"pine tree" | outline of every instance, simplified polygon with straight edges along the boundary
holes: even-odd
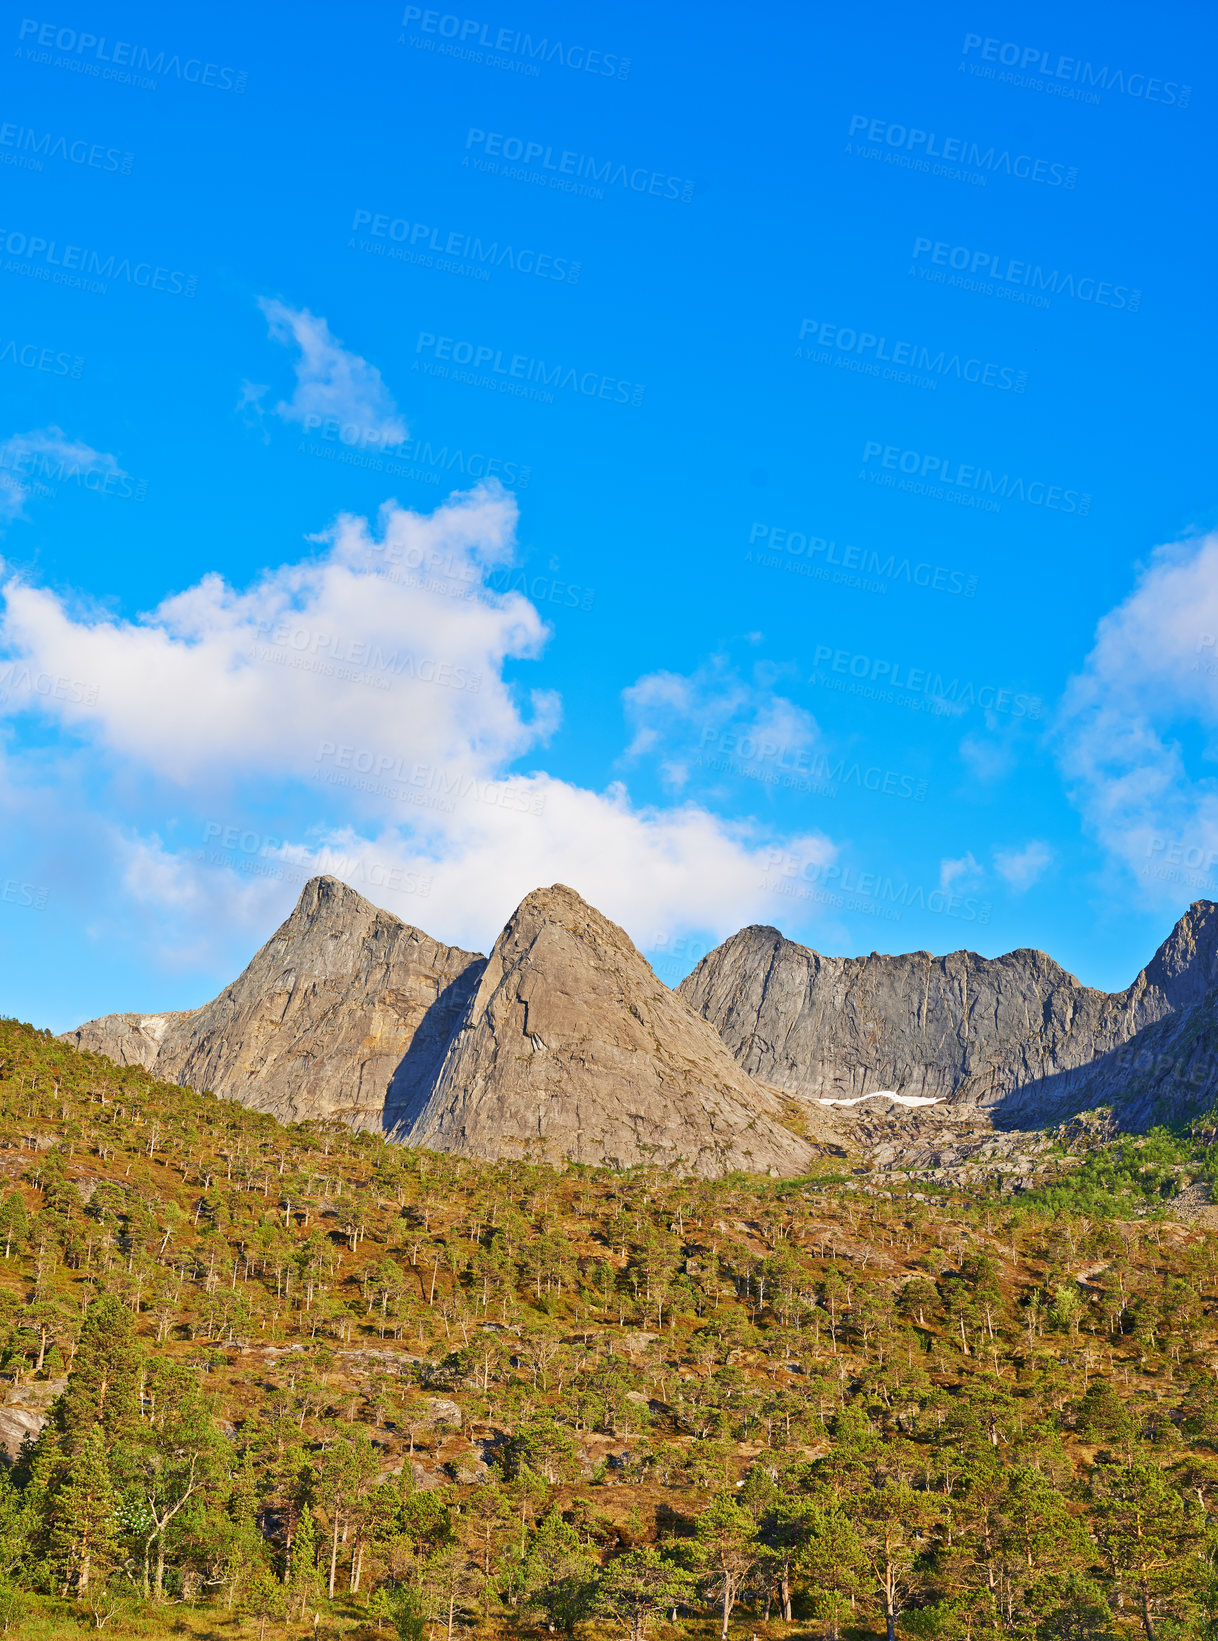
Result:
[[[67,1386],[56,1407],[56,1422],[65,1456],[80,1454],[94,1427],[99,1425],[111,1452],[133,1433],[139,1422],[139,1393],[142,1353],[134,1337],[132,1313],[115,1296],[106,1294],[94,1301],[86,1314]]]
[[[730,1497],[722,1494],[713,1499],[699,1517],[697,1524],[696,1557],[704,1582],[717,1595],[721,1617],[721,1637],[726,1641],[731,1614],[744,1582],[765,1554],[765,1548],[759,1539],[757,1525],[752,1516]]]
[[[643,1641],[661,1612],[688,1600],[693,1592],[693,1580],[690,1574],[662,1558],[655,1548],[647,1546],[618,1556],[606,1566],[597,1584],[594,1607],[598,1612],[627,1628],[631,1641]]]
[[[565,1522],[557,1509],[551,1509],[538,1525],[529,1546],[523,1571],[524,1596],[526,1603],[547,1621],[551,1629],[560,1628],[567,1634],[573,1633],[575,1622],[586,1614],[592,1591],[592,1580],[595,1564],[583,1549],[576,1530]]]
[[[96,1425],[86,1438],[79,1454],[70,1464],[64,1480],[52,1499],[51,1550],[63,1574],[63,1593],[73,1590],[79,1596],[86,1596],[93,1583],[104,1584],[120,1549],[117,1516],[118,1499],[111,1479],[102,1429]]]
[[[301,1511],[292,1544],[290,1567],[287,1582],[289,1608],[302,1620],[310,1606],[315,1606],[321,1601],[322,1575],[317,1563],[319,1536],[311,1510],[307,1505]]]

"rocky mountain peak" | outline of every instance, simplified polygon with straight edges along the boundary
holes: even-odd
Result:
[[[802,1098],[855,1100],[885,1089],[984,1109],[1009,1121],[1037,1123],[1088,1104],[1121,1101],[1144,1122],[1159,1108],[1178,1114],[1185,1097],[1166,1085],[1187,1080],[1191,1094],[1216,1072],[1201,1068],[1196,1050],[1185,1045],[1188,1018],[1218,987],[1218,906],[1199,901],[1181,918],[1150,964],[1125,991],[1110,994],[1084,985],[1041,950],[1025,948],[990,959],[969,951],[830,958],[787,939],[769,926],[742,930],[705,957],[678,990],[724,1037],[740,1065],[764,1081]]]
[[[304,886],[297,903],[285,924],[341,921],[355,916],[370,915],[391,918],[392,914],[375,907],[367,899],[341,880],[329,874],[313,876]]]
[[[486,957],[438,942],[328,874],[309,879],[289,916],[220,996],[193,1010],[107,1016],[66,1035],[78,1046],[291,1119],[336,1118],[420,1144],[482,1157],[537,1156],[627,1167],[647,1160],[710,1178],[735,1169],[796,1176],[845,1132],[874,1149],[881,1131],[964,1122],[1028,1128],[1101,1103],[1117,1106],[1132,1126],[1184,1114],[1218,1094],[1218,904],[1193,904],[1130,987],[1112,995],[1083,985],[1042,951],[1025,949],[989,959],[970,951],[834,958],[792,941],[770,924],[745,927],[704,958],[674,994],[659,981],[625,931],[563,883],[535,889],[520,902]]]
[[[444,945],[371,902],[332,875],[309,879],[292,912],[220,996],[194,1010],[159,1016],[119,1015],[90,1021],[67,1036],[79,1047],[122,1059],[136,1059],[159,1077],[234,1098],[286,1120],[337,1117],[358,1127],[396,1127],[413,1120],[430,1087],[452,1031],[485,961],[480,955]]]
[[[1172,1010],[1178,1010],[1198,1002],[1218,984],[1218,904],[1208,900],[1200,900],[1193,903],[1178,922],[1134,984],[1158,991]]]
[[[532,1155],[627,1166],[651,1160],[709,1177],[737,1168],[788,1174],[806,1169],[816,1150],[782,1126],[783,1102],[737,1067],[716,1033],[657,978],[624,931],[563,884],[530,893],[509,920],[496,942],[423,1114],[408,1134],[411,1142],[485,1157]]]

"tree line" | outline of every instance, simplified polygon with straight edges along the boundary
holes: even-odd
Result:
[[[138,1634],[158,1612],[199,1631],[219,1621],[266,1639],[325,1633],[451,1641],[470,1635],[771,1635],[999,1638],[1173,1641],[1218,1634],[1218,1240],[1172,1214],[1180,1185],[1210,1177],[1213,1123],[1059,1157],[1042,1188],[1014,1198],[995,1181],[968,1194],[877,1176],[689,1182],[661,1172],[468,1163],[322,1123],[293,1126],[77,1052],[29,1027],[0,1022],[0,1426],[11,1460],[0,1472],[0,1628],[85,1625]]]

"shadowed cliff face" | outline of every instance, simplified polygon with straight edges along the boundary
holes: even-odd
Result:
[[[1122,1104],[1124,1120],[1138,1126],[1218,1097],[1218,1071],[1206,1046],[1212,1043],[1218,976],[1218,907],[1200,901],[1182,918],[1154,958],[1125,991],[1110,994],[1084,986],[1043,953],[1024,949],[992,960],[964,951],[937,958],[927,953],[847,959],[827,958],[765,926],[745,929],[706,956],[678,990],[716,1028],[743,1068],[790,1094],[809,1099],[850,1098],[885,1089],[982,1108],[1001,1126],[1030,1125],[1100,1103]]]
[[[393,1128],[415,1117],[432,1084],[449,1039],[485,960],[478,955],[444,945],[373,905],[331,876],[309,881],[293,913],[230,986],[200,1009],[156,1016],[116,1015],[89,1022],[66,1035],[78,1047],[144,1066],[160,1078],[233,1098],[288,1121],[335,1117],[356,1127]]]
[[[624,933],[566,888],[540,890],[527,898],[500,937],[491,960],[444,945],[375,907],[332,877],[311,880],[294,912],[232,985],[200,1009],[156,1016],[124,1014],[93,1021],[66,1035],[76,1046],[147,1067],[161,1078],[224,1095],[287,1120],[337,1118],[357,1127],[381,1128],[404,1141],[484,1157],[524,1155],[626,1165],[655,1159],[704,1176],[740,1169],[789,1175],[805,1172],[817,1149],[780,1125],[784,1102],[740,1070],[711,1026],[659,982]]]
[[[411,1142],[482,1157],[520,1156],[526,1149],[542,1156],[625,1166],[653,1160],[708,1178],[737,1168],[792,1176],[807,1170],[816,1150],[781,1126],[782,1102],[738,1067],[715,1032],[681,999],[661,984],[624,932],[563,885],[529,894],[496,942],[424,1112],[409,1133]],[[829,1119],[821,1119],[822,1135],[831,1135]]]
[[[487,958],[432,940],[329,876],[310,880],[291,916],[221,995],[194,1011],[107,1016],[65,1035],[73,1044],[291,1120],[334,1118],[421,1145],[487,1158],[528,1155],[623,1167],[650,1160],[708,1178],[736,1169],[794,1177],[842,1135],[871,1152],[895,1126],[910,1139],[941,1133],[945,1121],[1028,1129],[1097,1104],[1113,1104],[1128,1127],[1185,1114],[1218,1098],[1218,906],[1195,904],[1129,988],[1113,995],[1085,987],[1041,952],[1024,950],[989,960],[967,952],[829,959],[765,927],[745,928],[707,956],[674,994],[660,982],[624,932],[563,885],[535,891],[522,902]],[[828,1108],[819,1100],[858,1100],[880,1090],[948,1103],[918,1110],[887,1102]]]

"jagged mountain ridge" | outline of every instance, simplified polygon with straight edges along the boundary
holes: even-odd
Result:
[[[1218,906],[1204,900],[1193,905],[1130,986],[1114,994],[1086,987],[1042,952],[1024,949],[991,960],[966,951],[936,957],[927,952],[850,959],[826,957],[763,925],[744,929],[703,958],[677,989],[719,1032],[745,1071],[793,1096],[808,1100],[854,1098],[882,1088],[979,1108],[1006,1125],[1034,1126],[1068,1110],[1109,1103],[1121,1105],[1124,1120],[1136,1126],[1218,1096],[1218,1072],[1208,1045],[1215,1043],[1218,990]]]
[[[497,940],[423,1114],[410,1133],[411,1142],[482,1157],[517,1154],[525,1136],[542,1156],[625,1166],[645,1161],[662,1162],[708,1178],[736,1169],[789,1175],[805,1172],[816,1151],[781,1125],[782,1103],[736,1065],[719,1036],[685,1002],[661,983],[624,932],[563,885],[528,895]],[[821,1121],[822,1135],[831,1137],[830,1123]]]
[[[93,1020],[64,1035],[74,1044],[125,1063],[141,1063],[158,1078],[233,1098],[288,1121],[336,1117],[354,1126],[393,1130],[413,1122],[429,1092],[452,1034],[485,963],[483,956],[445,945],[380,909],[332,876],[308,881],[294,910],[233,983],[199,1009],[148,1016],[126,1013]]]
[[[154,1015],[122,1014],[91,1021],[64,1035],[78,1047],[144,1066],[162,1079],[214,1092],[286,1119],[338,1118],[356,1127],[380,1128],[404,1141],[477,1156],[536,1155],[626,1166],[649,1159],[707,1177],[738,1169],[793,1176],[806,1171],[818,1149],[782,1125],[784,1102],[740,1069],[712,1026],[659,981],[623,931],[561,884],[526,897],[487,958],[439,942],[368,902],[333,877],[309,881],[293,913],[227,989],[199,1009]]]
[[[528,895],[500,935],[489,958],[435,941],[330,877],[311,879],[290,917],[219,997],[195,1010],[106,1016],[64,1035],[78,1047],[144,1066],[161,1078],[229,1097],[287,1120],[333,1117],[414,1143],[474,1156],[534,1155],[624,1166],[648,1159],[709,1177],[737,1168],[793,1176],[844,1135],[870,1153],[939,1134],[950,1111],[969,1125],[1031,1128],[1095,1104],[1115,1104],[1129,1127],[1180,1114],[1218,1096],[1218,906],[1197,902],[1128,989],[1110,994],[1085,986],[1040,951],[1021,950],[990,960],[968,952],[831,959],[766,927],[745,928],[707,956],[674,993],[662,984],[623,931],[561,884]],[[882,1102],[828,1109],[820,1099],[857,1100],[882,1088],[947,1102],[919,1113]]]

